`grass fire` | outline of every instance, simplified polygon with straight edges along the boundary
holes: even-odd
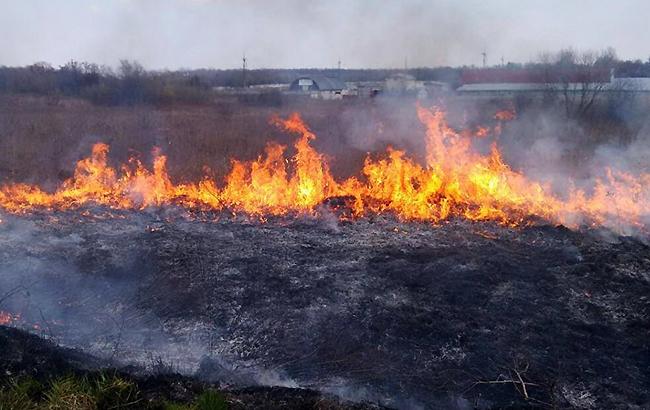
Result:
[[[73,176],[52,193],[45,192],[37,186],[21,184],[4,185],[0,191],[0,205],[10,212],[25,213],[40,208],[53,210],[75,208],[92,203],[118,209],[140,209],[152,206],[179,205],[191,208],[240,212],[260,217],[302,213],[313,214],[324,201],[337,197],[348,198],[352,216],[392,212],[402,220],[439,222],[456,216],[476,221],[489,220],[516,226],[536,218],[572,227],[582,224],[615,228],[623,226],[644,230],[650,213],[650,174],[633,175],[607,168],[588,191],[572,188],[565,199],[555,196],[549,187],[531,180],[505,164],[495,139],[488,154],[481,154],[472,150],[472,140],[491,133],[498,137],[500,124],[492,130],[480,127],[476,133],[455,131],[446,124],[444,112],[437,108],[429,109],[417,106],[417,114],[426,129],[426,164],[422,165],[407,156],[404,151],[388,148],[385,154],[376,159],[369,156],[364,161],[362,178],[352,177],[339,182],[332,176],[326,159],[309,144],[315,135],[295,112],[287,119],[273,118],[273,124],[300,137],[294,144],[297,153],[289,159],[285,154],[286,146],[268,142],[263,155],[250,162],[231,159],[232,168],[221,188],[207,176],[197,183],[173,184],[166,170],[166,157],[155,147],[152,171],[134,157],[118,171],[108,165],[109,146],[103,143],[94,144],[91,156],[78,162]],[[500,110],[494,118],[512,120],[514,113]]]
[[[631,0],[615,9],[603,0],[548,3],[404,0],[399,2],[332,1],[49,1],[24,0],[0,5],[0,410],[405,409],[649,409],[650,401],[650,61],[646,61],[648,4]]]

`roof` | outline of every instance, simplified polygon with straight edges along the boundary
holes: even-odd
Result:
[[[466,84],[458,88],[457,91],[464,92],[499,92],[501,91],[505,92],[526,91],[543,91],[547,90],[546,84],[540,83],[479,83],[477,84]]]
[[[320,91],[331,91],[342,90],[346,88],[345,84],[340,80],[335,78],[327,77],[321,74],[311,74],[307,75],[302,75],[297,77],[291,84],[297,83],[296,82],[301,79],[311,79],[317,86]]]
[[[556,91],[562,91],[568,85],[568,91],[581,91],[584,87],[584,83],[570,83],[566,84],[560,83],[520,83],[515,82],[511,83],[488,83],[466,84],[457,89],[458,92],[539,92],[555,90]],[[602,90],[607,91],[650,92],[650,78],[616,78],[611,82],[591,83],[589,89],[595,89],[595,87],[602,87]]]
[[[522,84],[557,82],[562,82],[567,81],[577,83],[582,82],[588,79],[598,82],[609,82],[610,78],[610,70],[603,68],[595,68],[587,70],[583,70],[579,68],[562,68],[558,67],[542,68],[533,67],[521,68],[496,67],[492,68],[476,68],[464,69],[461,73],[461,84],[494,83],[524,83]]]
[[[627,78],[615,78],[612,83],[612,88],[619,90],[630,91],[637,91],[650,92],[650,78],[632,77]]]
[[[417,79],[413,75],[405,73],[394,73],[387,77],[387,80],[402,81],[414,81]]]

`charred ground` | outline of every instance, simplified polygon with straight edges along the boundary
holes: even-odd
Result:
[[[386,217],[345,222],[324,218],[272,219],[266,223],[207,215],[190,217],[183,211],[169,209],[146,213],[125,212],[106,217],[90,217],[79,212],[4,218],[0,262],[3,289],[20,289],[4,301],[2,309],[23,314],[13,325],[27,328],[38,322],[40,333],[64,345],[76,347],[105,358],[110,365],[140,364],[135,373],[179,371],[195,372],[199,378],[231,387],[264,384],[307,387],[357,400],[368,400],[394,407],[492,408],[514,406],[643,407],[648,405],[650,250],[643,241],[596,231],[575,232],[554,226],[509,227],[455,220],[438,226],[399,222]]]

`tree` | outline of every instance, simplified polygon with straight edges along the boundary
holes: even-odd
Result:
[[[570,47],[553,54],[545,54],[540,57],[540,62],[544,68],[547,87],[550,92],[560,95],[567,118],[578,118],[588,116],[595,104],[602,96],[605,91],[613,91],[610,79],[612,72],[618,61],[615,50],[611,48],[598,52],[590,51],[578,52]]]
[[[136,61],[121,60],[118,72],[121,81],[120,90],[120,100],[127,104],[135,104],[143,102],[144,100],[146,84],[146,73],[143,67]]]

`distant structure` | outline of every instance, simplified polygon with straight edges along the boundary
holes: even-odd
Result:
[[[247,88],[246,70],[247,68],[247,60],[245,54],[243,54],[243,58],[242,59],[243,63],[242,70],[242,84],[243,88]]]
[[[385,94],[390,95],[413,96],[422,99],[450,91],[450,87],[447,83],[435,81],[418,81],[413,75],[404,73],[396,73],[386,78],[383,89]]]
[[[419,85],[414,76],[409,74],[403,73],[395,73],[386,78],[385,83],[385,92],[389,94],[405,94],[411,92],[417,92]]]
[[[533,98],[541,98],[556,93],[581,93],[587,90],[597,89],[603,92],[613,92],[636,93],[650,96],[650,79],[642,78],[616,78],[613,71],[605,69],[591,71],[587,80],[582,73],[526,69],[492,68],[486,69],[469,69],[462,72],[461,77],[461,86],[456,89],[457,95],[490,98],[512,98],[518,96],[523,96]]]
[[[347,94],[347,87],[340,79],[328,77],[320,74],[299,75],[289,86],[289,92],[293,93],[308,94],[313,98],[330,99],[342,99],[345,94]]]

